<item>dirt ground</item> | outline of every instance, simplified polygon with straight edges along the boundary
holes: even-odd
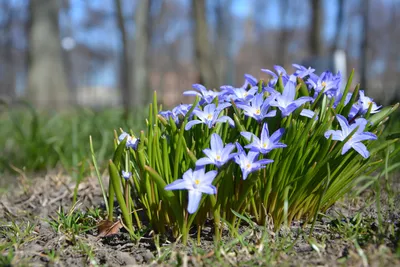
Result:
[[[277,233],[255,226],[243,225],[240,229],[243,238],[231,237],[228,232],[224,234],[222,246],[215,246],[211,227],[205,227],[202,232],[202,241],[200,245],[196,245],[191,241],[187,247],[161,238],[158,246],[149,232],[137,243],[131,242],[127,234],[123,231],[105,238],[99,238],[96,228],[91,229],[71,240],[70,236],[62,231],[56,232],[50,222],[55,219],[61,206],[66,211],[70,210],[75,183],[67,176],[55,173],[51,173],[31,180],[19,176],[17,185],[10,188],[0,196],[0,238],[0,256],[5,257],[14,250],[11,265],[18,266],[207,266],[247,266],[264,265],[299,266],[400,266],[400,194],[399,183],[395,183],[392,187],[394,194],[392,199],[395,209],[389,209],[388,196],[381,194],[381,213],[377,212],[374,191],[368,190],[356,197],[348,197],[328,210],[327,215],[317,221],[312,238],[307,237],[311,226],[302,227],[301,222],[296,222],[288,229],[284,229]],[[78,204],[75,210],[85,211],[91,207],[101,208],[103,201],[96,178],[92,177],[85,180],[78,188]],[[26,236],[16,241],[12,248],[5,245],[10,243],[10,238],[5,233],[12,222],[24,229],[33,224],[33,230]],[[267,241],[265,235],[264,231],[268,232]]]

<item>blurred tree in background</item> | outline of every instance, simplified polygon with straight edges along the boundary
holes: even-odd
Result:
[[[62,109],[70,105],[69,94],[63,61],[59,33],[59,1],[39,0],[31,0],[29,8],[30,20],[28,25],[29,27],[29,57],[28,66],[29,74],[27,86],[28,98],[35,106],[43,108],[49,108]]]
[[[357,69],[355,81],[360,81],[363,88],[380,103],[396,102],[400,97],[400,55],[397,45],[400,39],[400,2],[396,0],[354,0],[350,1],[338,0],[214,0],[95,0],[91,1],[69,0],[0,0],[0,95],[8,99],[26,98],[37,106],[44,108],[59,109],[75,105],[99,108],[123,105],[126,110],[143,106],[148,102],[153,91],[157,90],[160,100],[169,107],[185,100],[180,93],[191,88],[192,83],[200,82],[212,89],[224,84],[242,85],[244,73],[250,73],[259,78],[269,79],[260,72],[259,68],[272,68],[275,63],[290,69],[291,62],[315,66],[318,73],[335,67],[339,58],[343,69]]]

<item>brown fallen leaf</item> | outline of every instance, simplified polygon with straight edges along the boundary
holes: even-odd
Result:
[[[98,228],[98,233],[97,237],[105,237],[117,234],[119,231],[123,226],[120,220],[114,222],[107,220],[103,220],[99,222],[97,226]]]

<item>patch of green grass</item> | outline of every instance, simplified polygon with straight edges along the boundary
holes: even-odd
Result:
[[[87,264],[94,267],[100,266],[99,265],[95,259],[94,249],[91,245],[86,243],[81,240],[79,240],[76,245],[76,249],[86,257],[86,264]]]
[[[14,251],[12,250],[8,250],[6,253],[2,254],[0,254],[0,266],[4,266],[6,267],[10,266],[11,267],[13,264],[14,256]]]
[[[55,114],[36,110],[26,102],[19,102],[18,105],[0,110],[0,153],[0,173],[17,169],[29,172],[47,170],[60,165],[77,179],[83,169],[83,174],[88,174],[90,168],[86,162],[90,162],[89,138],[90,134],[93,139],[94,147],[99,163],[103,163],[112,152],[114,148],[113,139],[113,130],[121,128],[136,130],[143,128],[145,122],[143,113],[139,111],[132,112],[130,118],[125,118],[123,109],[109,109],[101,111],[96,111],[85,108],[80,108]]]
[[[17,252],[23,249],[23,246],[31,242],[35,241],[38,237],[38,235],[35,231],[35,225],[31,222],[27,220],[19,222],[15,221],[6,222],[0,221],[0,266],[16,266],[17,263],[19,267],[20,266],[26,266],[29,261],[29,257],[18,258],[16,255]]]
[[[60,260],[59,255],[57,251],[53,249],[48,250],[44,251],[43,255],[46,259],[48,263],[48,264],[53,266],[57,264],[59,261]]]
[[[34,241],[38,237],[34,230],[36,226],[32,222],[28,221],[24,221],[20,223],[13,221],[6,223],[2,223],[2,226],[0,228],[0,238],[5,241],[0,245],[0,251],[10,249],[18,250],[20,247],[26,243]]]
[[[63,207],[60,207],[58,213],[57,211],[57,216],[53,217],[49,222],[49,223],[55,232],[63,234],[67,240],[73,244],[77,244],[77,240],[79,235],[91,230],[95,228],[97,221],[100,217],[100,211],[97,209],[90,210],[85,213],[77,209],[78,204],[74,204],[68,212],[64,211]]]

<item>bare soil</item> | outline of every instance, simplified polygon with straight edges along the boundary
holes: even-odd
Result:
[[[400,236],[400,190],[398,181],[392,187],[394,194],[394,209],[390,209],[387,195],[382,193],[381,200],[383,222],[379,222],[377,209],[373,200],[375,196],[373,190],[368,190],[356,198],[348,197],[328,210],[327,215],[317,221],[313,233],[312,238],[308,238],[309,225],[303,227],[301,222],[294,222],[289,229],[282,229],[278,234],[268,230],[268,242],[261,242],[265,228],[243,225],[239,232],[248,234],[239,242],[227,232],[223,236],[223,242],[226,246],[215,247],[212,226],[206,226],[202,232],[202,241],[199,246],[191,242],[184,248],[180,242],[173,243],[162,236],[157,246],[151,233],[146,233],[139,243],[131,242],[128,235],[123,230],[111,237],[99,238],[96,228],[81,234],[74,240],[61,231],[57,233],[48,222],[57,217],[60,206],[66,211],[71,207],[75,184],[70,177],[57,173],[51,173],[34,179],[19,178],[19,184],[0,196],[0,228],[5,229],[12,221],[23,228],[29,222],[36,226],[28,239],[14,246],[14,257],[11,263],[16,266],[178,266],[244,266],[267,265],[292,266],[362,266],[366,264],[373,266],[400,266],[399,250]],[[102,207],[103,200],[96,178],[90,177],[79,185],[77,210],[85,211],[91,207]],[[0,256],[6,257],[10,249],[1,250],[1,245],[9,241],[5,235],[0,234]],[[55,252],[56,258],[52,257],[51,252]],[[195,231],[192,238],[195,240]],[[362,219],[357,221],[359,215]]]

